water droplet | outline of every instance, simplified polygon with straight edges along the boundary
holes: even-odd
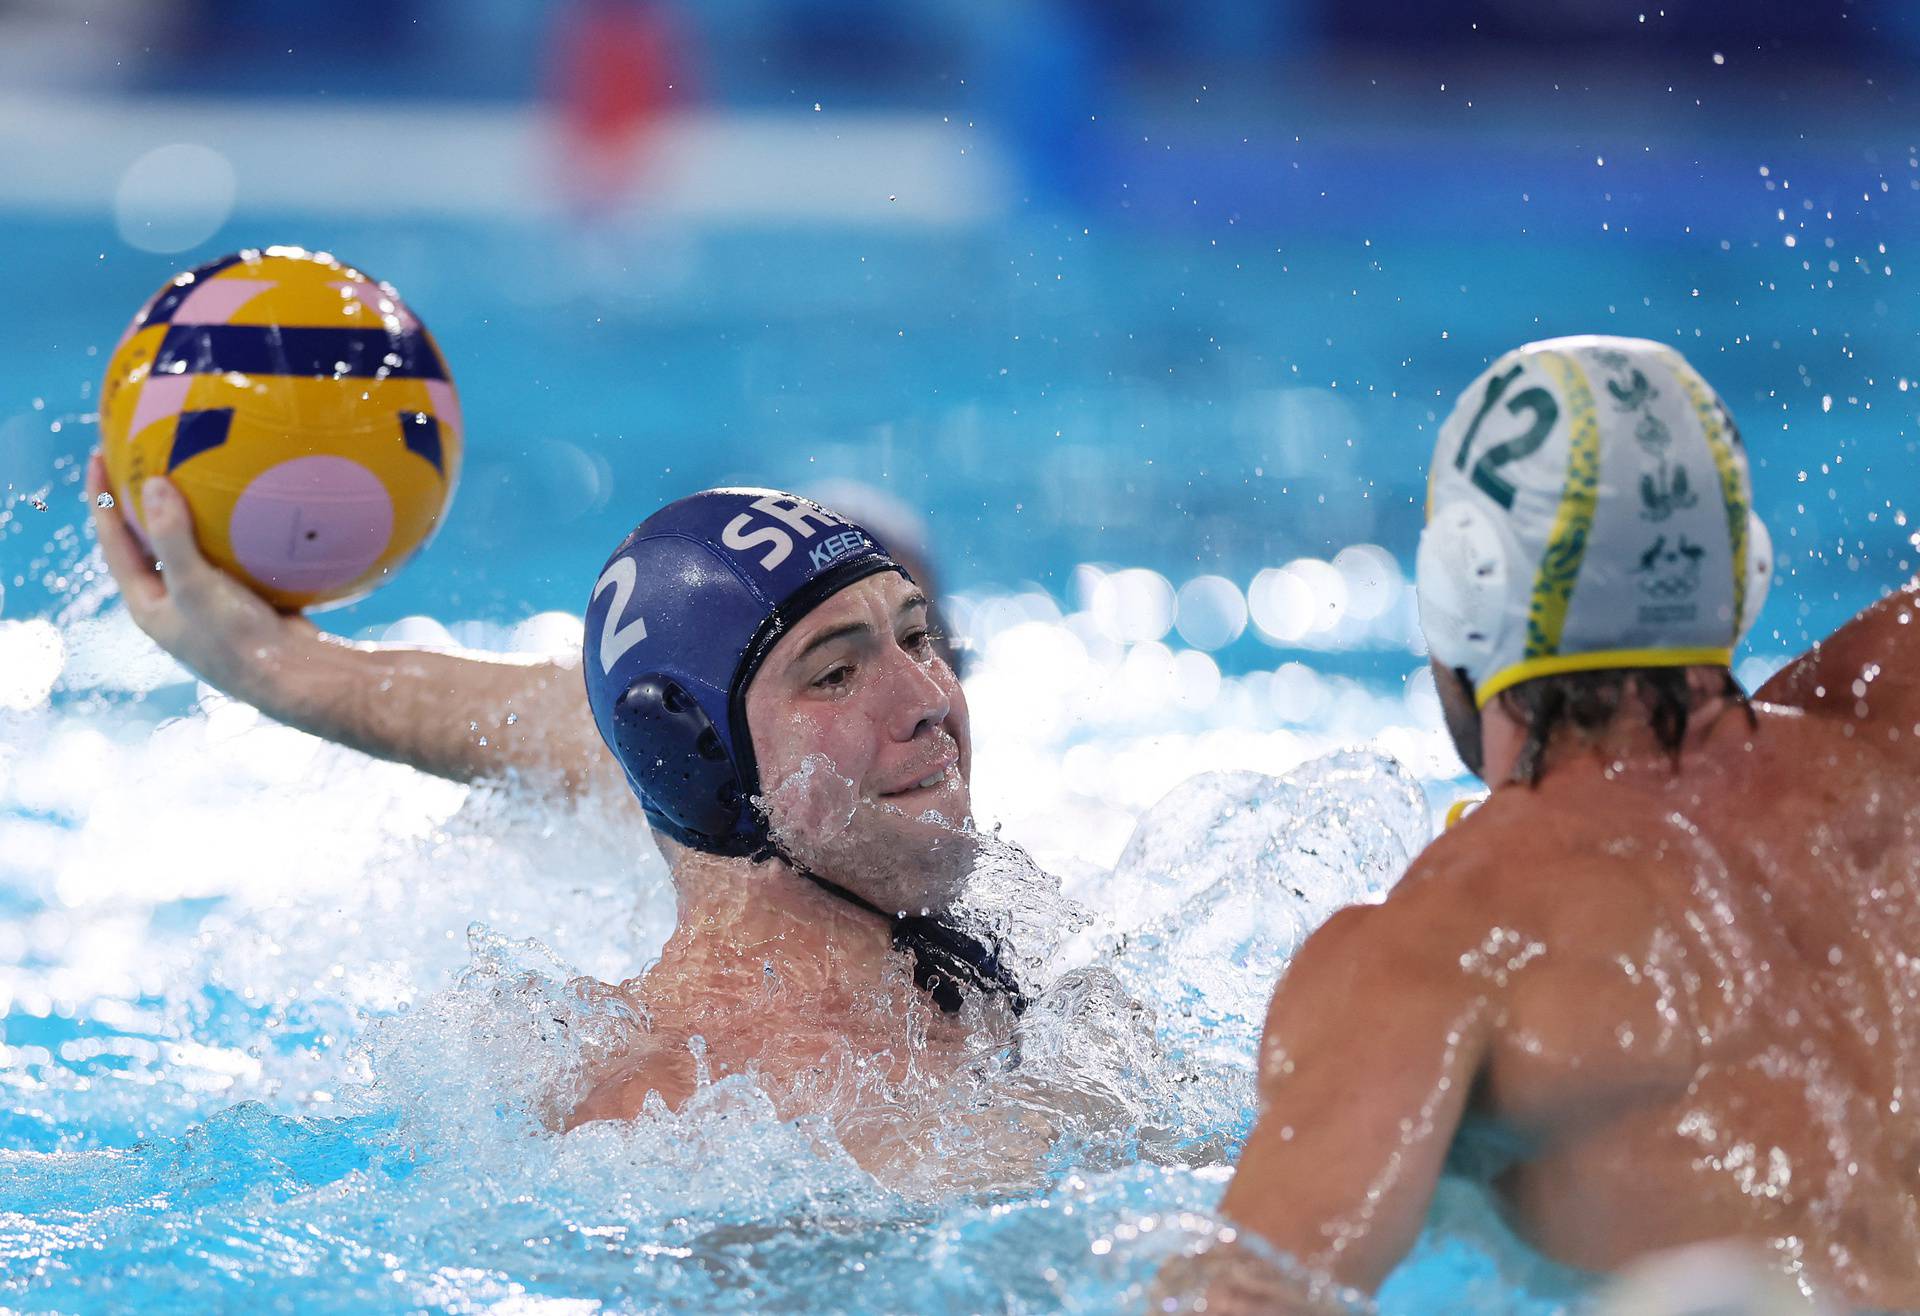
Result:
[[[95,502],[96,506],[103,509],[112,509],[115,505],[115,501],[113,495],[109,492],[103,492],[97,495]]]

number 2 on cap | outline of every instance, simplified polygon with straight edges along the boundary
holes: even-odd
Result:
[[[624,625],[619,624],[636,586],[637,570],[631,557],[620,557],[610,564],[597,582],[592,596],[596,601],[611,584],[615,592],[613,601],[606,614],[599,646],[599,655],[603,673],[607,673],[633,646],[646,638],[647,634],[644,618],[638,616]]]
[[[1506,510],[1511,510],[1515,497],[1514,485],[1496,473],[1498,468],[1529,455],[1542,446],[1558,418],[1558,404],[1551,393],[1536,386],[1521,392],[1507,402],[1507,410],[1513,414],[1531,410],[1534,415],[1534,423],[1523,435],[1496,445],[1484,453],[1474,465],[1471,475],[1473,483]],[[1517,364],[1504,374],[1489,379],[1484,400],[1462,441],[1454,463],[1456,469],[1465,469],[1480,426],[1507,388],[1524,370]]]

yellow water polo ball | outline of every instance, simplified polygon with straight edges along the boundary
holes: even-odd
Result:
[[[394,290],[326,254],[286,246],[239,252],[174,277],[138,312],[111,356],[100,397],[101,444],[112,491],[142,538],[141,488],[151,476],[166,475],[192,508],[198,543],[206,556],[284,611],[338,605],[366,595],[429,540],[445,513],[458,477],[464,428],[453,382],[436,343]]]

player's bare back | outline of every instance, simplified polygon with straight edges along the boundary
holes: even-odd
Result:
[[[1570,762],[1516,808],[1497,798],[1433,851],[1427,882],[1449,883],[1470,867],[1494,873],[1476,880],[1482,925],[1502,925],[1549,957],[1570,937],[1611,953],[1618,973],[1540,974],[1535,987],[1518,982],[1491,1046],[1474,1112],[1534,1141],[1529,1156],[1498,1182],[1523,1230],[1547,1253],[1574,1265],[1605,1271],[1659,1247],[1731,1236],[1762,1238],[1821,1273],[1873,1277],[1853,1299],[1883,1306],[1920,1304],[1920,1229],[1911,1188],[1920,1138],[1912,1107],[1920,1053],[1920,960],[1920,845],[1912,824],[1920,809],[1911,725],[1893,740],[1883,725],[1763,704],[1755,730],[1730,710],[1679,778]],[[1551,920],[1532,924],[1538,892],[1576,864],[1590,895],[1554,892]],[[1615,997],[1616,1008],[1596,1009],[1599,992]]]

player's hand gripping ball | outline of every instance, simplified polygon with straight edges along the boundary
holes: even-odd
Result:
[[[284,610],[337,605],[368,594],[427,542],[448,507],[460,464],[464,426],[452,381],[435,342],[394,291],[323,253],[273,246],[239,253],[176,276],[136,316],[109,361],[101,398],[101,441],[111,488],[140,536],[142,486],[151,476],[166,475],[186,497],[204,555]]]

